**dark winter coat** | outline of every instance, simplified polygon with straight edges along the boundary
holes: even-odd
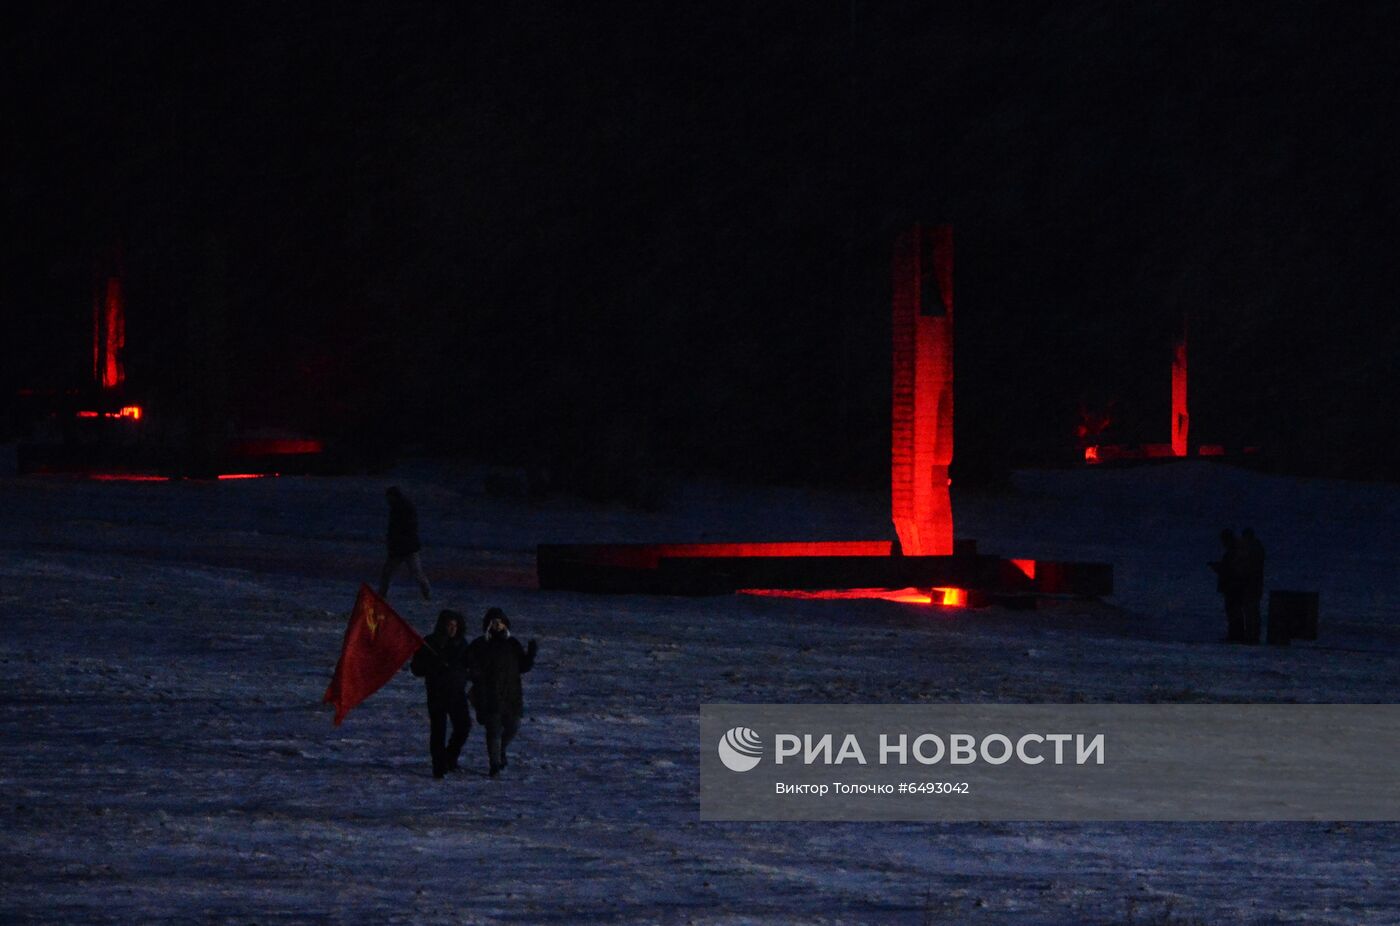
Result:
[[[484,724],[520,718],[523,713],[523,700],[521,676],[533,667],[537,649],[533,640],[527,649],[512,637],[493,637],[480,636],[468,646],[467,659],[473,684],[471,700],[476,709],[478,721]]]
[[[1217,591],[1229,598],[1237,598],[1244,593],[1246,581],[1246,564],[1238,540],[1231,540],[1226,548],[1221,560],[1209,564],[1217,575]]]
[[[1262,598],[1264,582],[1265,550],[1263,546],[1254,536],[1247,536],[1241,538],[1238,544],[1241,578],[1243,593],[1247,599],[1257,601]]]
[[[466,704],[466,688],[470,675],[466,656],[468,647],[462,617],[457,617],[457,633],[449,638],[446,632],[446,625],[453,617],[448,614],[441,614],[433,633],[428,636],[413,658],[410,667],[414,675],[425,679],[428,707],[448,709]]]
[[[412,503],[400,493],[394,492],[389,495],[390,514],[386,540],[389,554],[395,556],[407,556],[421,550],[421,543],[419,538],[418,515]]]

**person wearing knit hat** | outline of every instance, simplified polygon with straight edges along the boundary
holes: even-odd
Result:
[[[507,747],[518,731],[523,711],[521,676],[533,667],[537,651],[537,643],[532,638],[526,647],[511,635],[509,619],[501,609],[492,607],[484,615],[482,635],[472,642],[467,649],[467,659],[473,687],[470,696],[478,721],[485,728],[489,773],[494,778],[508,765]]]

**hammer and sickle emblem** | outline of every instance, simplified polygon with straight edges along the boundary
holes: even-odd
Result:
[[[384,616],[379,612],[377,608],[371,607],[368,611],[365,618],[366,626],[370,634],[371,640],[376,638],[378,629],[384,623]]]

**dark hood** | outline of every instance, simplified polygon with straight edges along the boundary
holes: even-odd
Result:
[[[466,622],[464,616],[458,612],[444,609],[440,612],[433,634],[446,637],[447,625],[450,620],[457,620],[457,632],[451,639],[459,640],[464,638]]]
[[[493,607],[486,612],[482,622],[482,632],[484,636],[487,632],[490,624],[496,619],[500,619],[503,623],[508,632],[511,629],[510,620],[500,608]]]

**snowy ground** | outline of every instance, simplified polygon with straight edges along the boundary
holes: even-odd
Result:
[[[424,632],[442,605],[477,615],[494,603],[512,614],[518,634],[541,640],[540,664],[527,680],[527,720],[504,778],[487,780],[479,729],[466,746],[472,773],[440,782],[430,778],[421,685],[405,672],[335,729],[321,704],[357,585],[378,573],[384,479],[355,478],[147,484],[0,477],[0,921],[124,922],[993,923],[1400,923],[1400,825],[715,824],[698,822],[698,707],[702,702],[1141,701],[1392,701],[1400,671],[1400,489],[1266,477],[1201,462],[1134,470],[1020,473],[1014,494],[954,496],[959,532],[1006,556],[1112,560],[1119,592],[1103,604],[1063,603],[1035,612],[943,613],[887,602],[605,597],[534,590],[534,543],[599,540],[854,539],[883,536],[888,514],[880,497],[690,485],[659,515],[555,501],[540,505],[485,497],[479,470],[406,464],[393,477],[420,506],[435,601],[417,601],[404,577],[391,599]],[[1322,639],[1284,649],[1227,647],[1209,571],[1220,526],[1254,526],[1270,551],[1270,585],[1322,592]]]

